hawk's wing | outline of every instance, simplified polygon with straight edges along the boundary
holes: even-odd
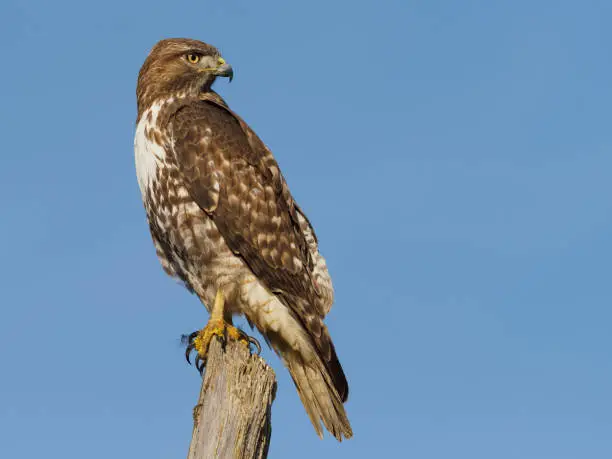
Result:
[[[171,120],[174,149],[180,172],[190,195],[212,218],[231,250],[240,255],[258,278],[273,292],[305,299],[314,309],[307,312],[322,317],[327,312],[318,299],[317,284],[313,280],[314,261],[302,226],[305,219],[293,199],[277,164],[270,151],[248,126],[212,94],[208,100],[194,101],[181,107]],[[304,311],[297,310],[298,315],[304,320]],[[292,308],[304,307],[290,304]]]
[[[322,320],[333,302],[333,290],[324,262],[318,253],[316,237],[310,223],[294,201],[286,183],[272,154],[254,132],[213,93],[206,93],[201,100],[189,102],[180,107],[169,120],[174,151],[181,176],[190,195],[213,220],[231,250],[242,258],[262,283],[285,303],[306,329],[333,382],[341,401],[345,401],[348,395],[348,385],[327,329]],[[292,374],[297,382],[300,378],[293,369]]]

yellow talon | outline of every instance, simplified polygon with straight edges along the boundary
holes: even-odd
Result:
[[[196,351],[197,351],[201,358],[205,358],[209,347],[213,337],[215,336],[224,337],[224,330],[226,325],[223,321],[219,322],[214,322],[210,321],[204,329],[202,329],[194,339],[193,344]]]
[[[238,329],[232,326],[228,326],[227,329],[227,334],[228,338],[236,340],[238,340],[243,337],[242,336],[242,335]]]
[[[198,332],[194,333],[190,336],[190,341],[185,354],[187,361],[190,362],[189,356],[192,350],[196,350],[198,355],[195,364],[197,369],[202,372],[206,362],[209,349],[213,337],[217,336],[224,340],[232,340],[240,342],[244,344],[249,348],[251,343],[257,347],[258,353],[261,352],[261,347],[255,338],[251,338],[239,329],[224,321],[224,297],[223,292],[219,289],[216,296],[210,319],[206,326]]]

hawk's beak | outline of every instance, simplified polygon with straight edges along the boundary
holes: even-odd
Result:
[[[223,58],[219,58],[219,63],[220,65],[215,69],[214,73],[216,76],[227,77],[228,77],[230,82],[232,81],[234,73],[232,68],[231,65],[227,64]]]

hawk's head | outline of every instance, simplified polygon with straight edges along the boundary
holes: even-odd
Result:
[[[140,113],[158,98],[179,93],[192,93],[196,94],[202,91],[207,91],[218,76],[230,77],[230,82],[233,76],[232,67],[225,62],[216,48],[200,41],[189,39],[174,38],[160,41],[153,47],[140,70],[138,79],[137,90],[138,109]]]

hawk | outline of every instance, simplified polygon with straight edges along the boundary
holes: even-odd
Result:
[[[165,39],[154,45],[140,70],[137,87],[138,116],[134,142],[137,177],[155,248],[164,270],[196,294],[211,314],[205,329],[191,335],[187,355],[195,348],[202,368],[211,338],[216,335],[237,339],[250,339],[232,325],[232,315],[241,315],[262,334],[288,368],[307,413],[318,435],[322,437],[322,425],[339,440],[353,436],[343,404],[348,398],[348,384],[324,320],[333,303],[333,288],[325,260],[319,252],[317,238],[309,220],[295,201],[272,153],[249,126],[211,88],[217,77],[233,77],[233,70],[215,47],[193,39]]]

